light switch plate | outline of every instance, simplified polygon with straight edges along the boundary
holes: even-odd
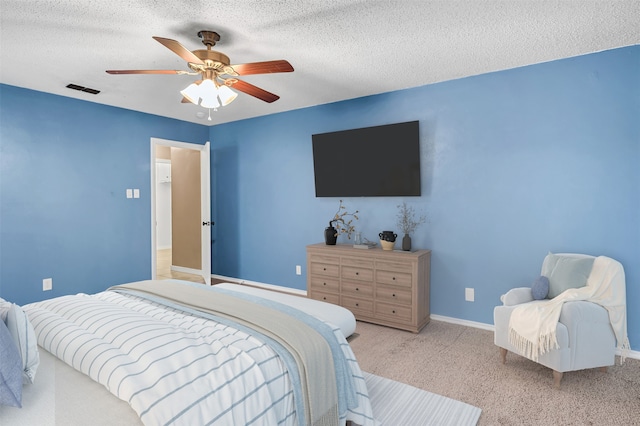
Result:
[[[474,301],[474,289],[472,288],[465,288],[465,301],[475,302]]]
[[[140,198],[140,190],[138,189],[133,189],[133,198]]]
[[[129,198],[133,198],[133,190],[131,189],[126,189],[126,197]]]
[[[52,278],[45,278],[47,279],[43,279],[42,286],[43,284],[43,291],[47,291],[52,290]]]

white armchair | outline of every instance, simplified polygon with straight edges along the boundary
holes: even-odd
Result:
[[[514,310],[520,305],[540,303],[542,301],[535,301],[530,287],[513,288],[500,298],[504,305],[494,307],[494,321],[495,327],[494,342],[500,349],[502,361],[505,364],[508,351],[522,355],[552,369],[555,387],[558,388],[564,372],[600,367],[605,372],[607,366],[615,365],[616,337],[609,315],[608,309],[596,303],[585,300],[567,301],[563,303],[555,331],[558,347],[541,354],[536,357],[528,356],[516,347],[509,339],[511,317]],[[549,254],[543,263],[542,276],[548,276],[554,273],[551,263],[559,258],[582,259],[596,259],[592,256],[573,254]],[[624,271],[619,263],[610,259],[615,269],[619,266],[621,271],[617,271],[616,284],[619,288],[620,274],[622,274],[622,296],[624,301]],[[626,339],[626,311],[624,311],[624,336]],[[558,274],[557,278],[566,278],[566,275]],[[550,287],[554,284],[550,278]]]

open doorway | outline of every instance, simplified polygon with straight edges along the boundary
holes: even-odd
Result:
[[[211,255],[209,159],[209,143],[202,145],[152,138],[151,143],[151,184],[152,236],[152,279],[178,279],[211,284]]]

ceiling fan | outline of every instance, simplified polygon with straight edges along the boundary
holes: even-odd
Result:
[[[171,39],[154,36],[153,38],[185,60],[192,71],[170,70],[106,70],[110,74],[166,74],[201,75],[201,79],[196,81],[180,92],[183,96],[182,103],[190,102],[208,108],[216,108],[220,104],[227,105],[238,95],[229,89],[230,87],[269,103],[276,101],[279,96],[237,78],[235,77],[256,74],[291,72],[295,70],[287,60],[278,60],[240,64],[231,64],[228,55],[210,49],[220,40],[219,34],[212,31],[202,30],[197,33],[206,49],[190,51],[177,41]]]

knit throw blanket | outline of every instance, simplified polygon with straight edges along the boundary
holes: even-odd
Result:
[[[617,347],[621,352],[621,362],[625,358],[630,348],[627,332],[625,276],[622,265],[615,260],[604,256],[599,256],[594,261],[593,266],[585,287],[569,289],[552,299],[545,301],[536,301],[523,304],[514,309],[510,318],[509,329],[509,341],[524,356],[537,362],[539,356],[559,347],[556,336],[556,329],[563,304],[570,301],[589,301],[600,305],[607,309],[611,325],[617,339]]]

